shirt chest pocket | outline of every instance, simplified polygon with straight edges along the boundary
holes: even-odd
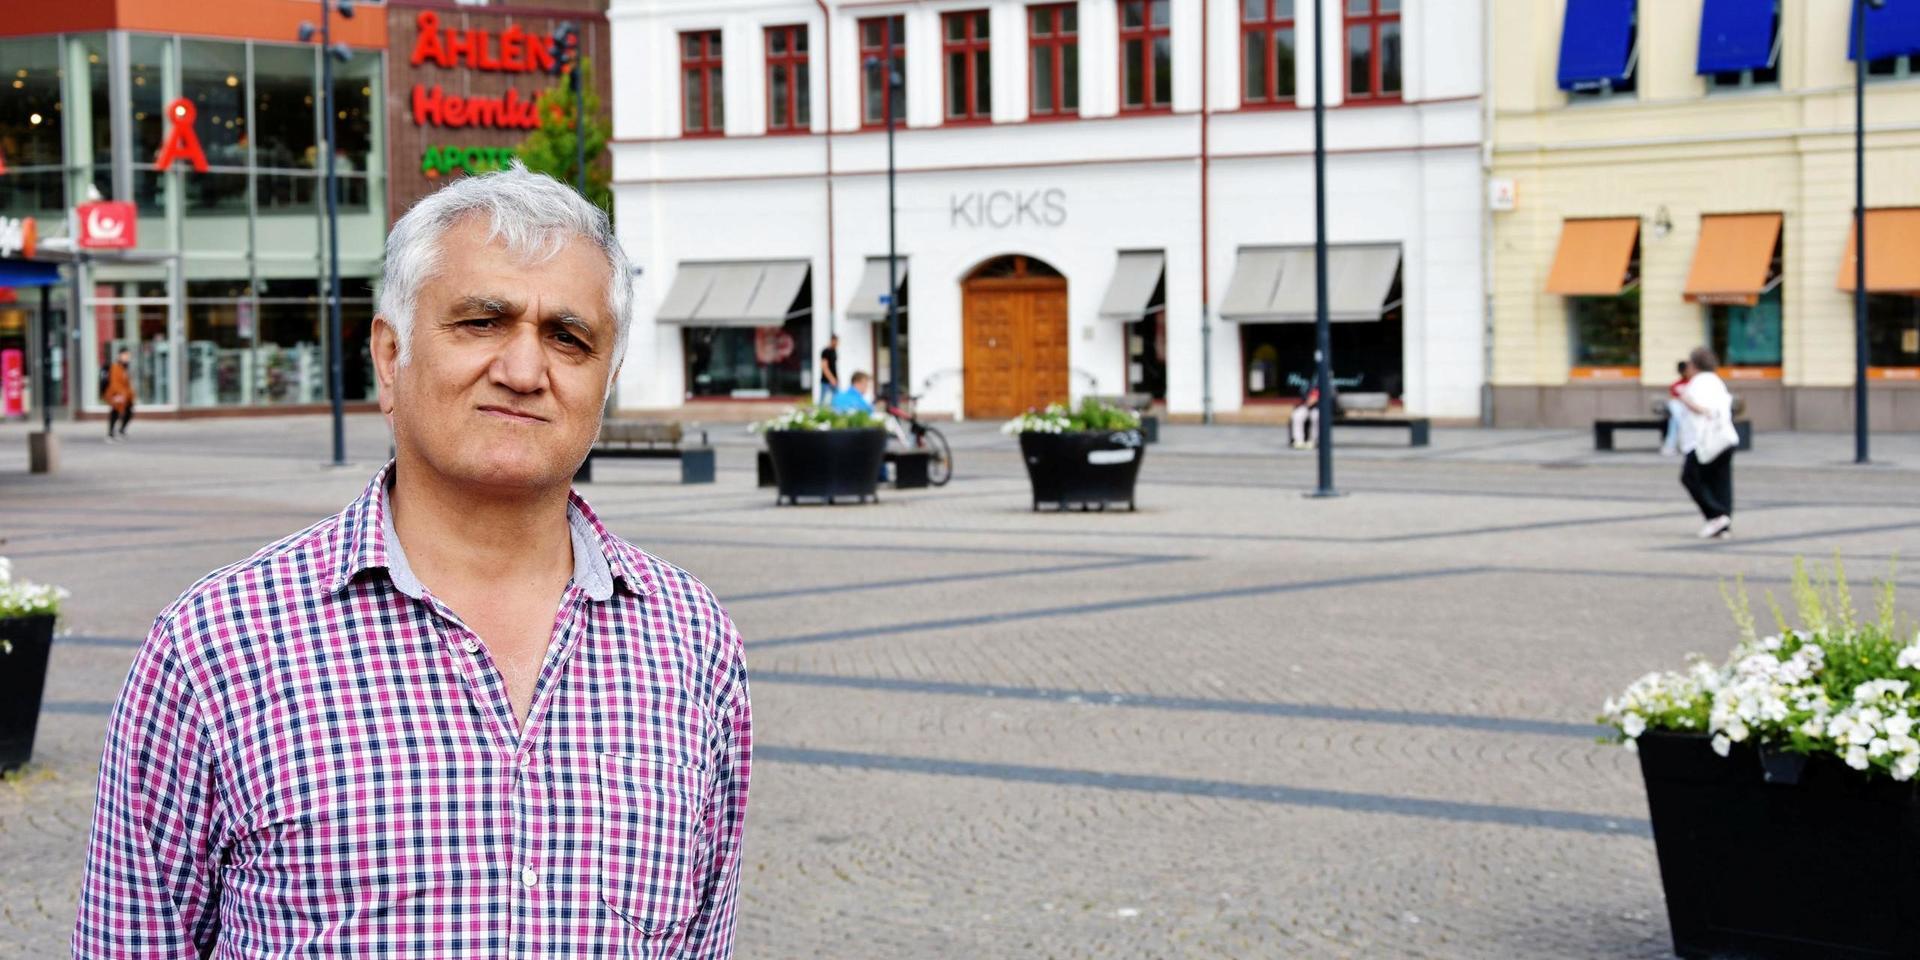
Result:
[[[602,754],[600,758],[601,839],[601,895],[606,905],[649,936],[665,935],[694,915],[699,905],[700,883],[709,849],[706,825],[706,779],[699,768],[646,758]]]

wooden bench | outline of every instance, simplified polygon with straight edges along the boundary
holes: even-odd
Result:
[[[704,430],[699,432],[699,445],[689,445],[681,424],[673,422],[618,421],[604,420],[599,436],[575,475],[575,483],[592,482],[592,465],[595,458],[676,459],[680,461],[682,483],[712,483],[715,479],[715,455]]]
[[[1147,393],[1134,392],[1121,395],[1094,395],[1092,399],[1110,405],[1133,411],[1140,416],[1142,440],[1146,443],[1158,443],[1159,416],[1151,414],[1153,399],[1152,395]]]
[[[885,479],[884,464],[893,464],[893,486],[897,489],[916,489],[930,486],[930,471],[932,452],[924,450],[914,450],[900,451],[890,450],[884,455],[882,479]],[[770,454],[764,449],[759,451],[756,460],[756,473],[757,485],[763,488],[777,486],[777,479]]]
[[[1614,432],[1622,430],[1650,430],[1664,437],[1668,422],[1666,417],[1650,417],[1646,418],[1605,419],[1594,421],[1594,445],[1596,451],[1615,451]],[[1735,427],[1739,438],[1738,449],[1742,451],[1752,450],[1753,430],[1751,420],[1735,420]]]
[[[1391,398],[1386,393],[1340,393],[1335,395],[1336,406],[1335,427],[1368,428],[1403,428],[1409,430],[1409,447],[1425,447],[1430,445],[1430,418],[1420,417],[1390,416]]]

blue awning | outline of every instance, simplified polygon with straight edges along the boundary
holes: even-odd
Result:
[[[1772,66],[1775,32],[1775,0],[1706,0],[1703,8],[1696,73],[1705,74],[1761,69]]]
[[[1636,0],[1568,0],[1564,19],[1558,70],[1558,86],[1563,90],[1590,89],[1606,81],[1618,82],[1626,79],[1635,33]]]
[[[1884,5],[1876,9],[1870,6],[1866,7],[1865,24],[1867,59],[1874,60],[1905,55],[1920,55],[1920,0],[1885,0]],[[1857,59],[1859,53],[1853,17],[1854,4],[1850,1],[1846,5],[1847,27],[1849,38],[1849,59]]]
[[[35,287],[58,285],[61,281],[57,263],[8,259],[0,259],[0,288]]]

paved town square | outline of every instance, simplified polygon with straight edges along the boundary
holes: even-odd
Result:
[[[740,916],[742,957],[1666,957],[1671,944],[1639,771],[1631,754],[1596,742],[1598,703],[1646,670],[1676,666],[1689,650],[1719,656],[1735,639],[1719,585],[1742,573],[1754,590],[1782,590],[1795,556],[1842,560],[1863,580],[1920,543],[1920,437],[1879,437],[1880,466],[1853,468],[1848,434],[1766,434],[1739,466],[1740,529],[1730,542],[1701,543],[1673,463],[1648,450],[1597,455],[1584,432],[1441,430],[1423,451],[1349,433],[1340,457],[1340,499],[1309,500],[1314,460],[1272,427],[1170,425],[1143,465],[1138,513],[1032,513],[1014,443],[987,424],[954,424],[956,477],[945,489],[883,493],[878,505],[784,508],[754,482],[752,438],[736,425],[710,425],[719,454],[718,483],[683,487],[671,462],[600,463],[587,493],[614,531],[708,582],[747,636],[755,713],[755,765]],[[64,949],[81,874],[106,714],[153,614],[199,576],[336,510],[358,492],[388,451],[380,420],[350,418],[352,468],[326,468],[326,418],[136,422],[128,443],[108,447],[92,429],[67,429],[60,473],[29,477],[21,428],[0,427],[0,535],[17,574],[72,590],[51,670],[35,762],[0,786],[0,942],[9,956],[52,957]]]

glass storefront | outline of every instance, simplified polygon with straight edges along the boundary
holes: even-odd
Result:
[[[0,60],[12,89],[0,101],[0,149],[9,173],[0,179],[0,213],[31,216],[59,225],[73,206],[91,199],[131,199],[139,210],[138,247],[129,256],[99,255],[82,267],[83,300],[71,369],[82,409],[102,410],[93,374],[123,347],[132,352],[138,402],[153,409],[312,405],[327,403],[325,165],[320,52],[316,45],[223,40],[120,32],[0,39]],[[350,403],[374,396],[367,342],[386,226],[383,53],[356,49],[348,63],[334,63],[335,165],[339,176],[344,394]],[[169,133],[168,106],[178,97],[193,103],[194,129],[209,166],[203,173],[183,161],[156,172],[153,161]]]

